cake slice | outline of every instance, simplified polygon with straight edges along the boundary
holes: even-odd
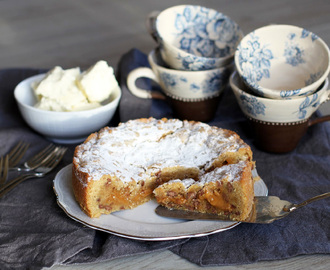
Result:
[[[189,179],[179,180],[172,180],[157,187],[153,192],[158,203],[168,208],[215,214],[226,215],[232,220],[243,220],[248,217],[252,209],[254,194],[254,181],[251,172],[253,163],[248,161],[241,161],[234,164],[230,164],[215,168],[214,170],[200,176],[200,180]]]

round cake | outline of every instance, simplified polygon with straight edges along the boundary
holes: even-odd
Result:
[[[233,219],[242,220],[247,217],[252,208],[254,193],[253,187],[254,183],[251,172],[253,168],[252,153],[250,148],[235,132],[198,122],[173,119],[159,119],[150,118],[133,120],[121,124],[117,127],[106,127],[88,137],[85,142],[77,146],[74,153],[72,181],[75,197],[83,211],[90,217],[98,217],[102,214],[108,214],[115,211],[134,208],[155,197],[159,203],[171,208],[188,209],[193,211],[208,212],[230,215]]]

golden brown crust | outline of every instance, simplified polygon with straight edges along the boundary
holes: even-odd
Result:
[[[72,184],[74,195],[81,208],[88,216],[93,217],[93,215],[91,211],[90,211],[88,194],[91,193],[88,191],[92,188],[88,181],[88,179],[89,175],[86,173],[79,170],[79,163],[78,165],[75,159],[73,159],[72,174]],[[95,133],[91,133],[85,141],[86,142],[97,136],[97,134]],[[74,152],[74,157],[77,156],[77,151],[78,153],[79,146],[77,146]]]
[[[155,189],[154,192],[158,203],[168,208],[172,208],[176,209],[223,215],[230,217],[229,219],[241,221],[246,219],[251,211],[254,195],[254,183],[251,172],[252,163],[248,161],[238,177],[235,181],[228,181],[227,177],[220,178],[202,185],[197,182],[192,184],[188,187],[185,187],[183,183],[178,181],[170,182],[160,186]]]
[[[173,179],[181,179],[192,178],[197,180],[199,176],[199,170],[195,168],[185,168],[180,166],[164,168],[156,174],[147,176],[144,180],[138,182],[132,181],[127,183],[122,181],[115,176],[104,175],[99,179],[91,179],[91,176],[80,169],[79,159],[76,158],[83,144],[77,146],[74,153],[72,173],[72,184],[75,197],[81,208],[89,217],[98,217],[102,214],[108,214],[114,211],[133,208],[149,200],[153,196],[152,192],[159,185]],[[232,136],[239,143],[245,145],[236,151],[228,151],[221,154],[213,162],[206,172],[211,171],[218,167],[228,164],[234,164],[242,160],[244,160],[252,164],[252,152],[249,146],[245,144],[236,133],[230,130],[223,130],[226,136]],[[253,182],[251,177],[247,176],[240,181],[234,181],[233,186],[240,185],[234,188],[241,191],[237,192],[242,198],[242,200],[248,205],[253,198]],[[98,138],[100,133],[92,133],[85,141],[84,144]],[[149,123],[154,118],[143,118],[134,120],[141,123]],[[216,190],[212,183],[205,187],[204,192],[212,188]],[[189,124],[194,125],[200,123],[195,121],[189,121]],[[157,121],[160,122],[168,122],[168,119],[164,118]],[[102,129],[108,132],[112,132],[110,128],[106,127]],[[250,167],[246,173],[252,173]]]

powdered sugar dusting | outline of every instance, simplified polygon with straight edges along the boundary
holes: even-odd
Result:
[[[201,176],[199,183],[204,184],[208,182],[212,182],[218,179],[222,179],[226,178],[228,182],[232,182],[238,179],[240,179],[240,176],[247,165],[247,161],[241,161],[235,164],[230,164],[220,167],[216,168],[212,171]]]
[[[201,174],[198,181],[195,180],[191,178],[182,180],[176,179],[169,181],[168,184],[178,182],[182,183],[187,190],[190,186],[195,184],[203,186],[207,183],[225,179],[229,182],[237,181],[240,177],[244,169],[247,165],[247,161],[240,161],[240,162],[233,164],[223,165],[225,166],[215,168],[214,170],[206,173]]]
[[[137,120],[132,120],[122,124],[114,128],[105,128],[98,132],[96,137],[78,146],[74,160],[79,166],[80,171],[88,173],[91,179],[95,180],[100,179],[103,174],[115,175],[124,182],[142,180],[147,176],[157,172],[166,167],[175,166],[181,166],[189,168],[197,168],[202,170],[206,164],[211,164],[223,151],[237,151],[239,148],[248,146],[237,136],[228,136],[225,130],[202,123],[197,123],[173,119],[169,120],[158,120],[151,118],[145,121]]]

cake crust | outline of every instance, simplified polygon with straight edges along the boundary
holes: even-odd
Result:
[[[168,208],[198,212],[215,214],[228,216],[232,220],[236,220],[241,221],[246,219],[249,215],[252,209],[253,198],[250,194],[254,194],[254,181],[251,172],[252,162],[245,161],[234,164],[226,165],[217,168],[208,174],[203,175],[199,181],[189,179],[181,181],[173,180],[158,187],[153,191],[158,203]]]
[[[235,132],[194,121],[182,121],[175,119],[165,119],[144,118],[125,122],[114,128],[105,127],[98,132],[91,134],[82,144],[77,146],[74,153],[72,173],[72,180],[74,195],[82,210],[90,217],[98,217],[103,214],[108,214],[118,210],[131,209],[146,202],[155,196],[159,202],[169,207],[168,203],[159,199],[161,195],[153,190],[164,188],[166,184],[176,180],[179,186],[186,179],[192,179],[197,184],[183,195],[188,197],[194,192],[204,195],[197,198],[201,206],[204,202],[205,207],[194,208],[198,211],[208,211],[220,213],[224,211],[235,212],[233,207],[224,207],[226,200],[238,207],[242,208],[236,200],[241,200],[247,212],[250,211],[254,195],[251,171],[253,166],[251,149]],[[211,175],[216,169],[243,162],[245,168],[237,179],[226,184],[227,179],[217,180],[217,176],[200,187],[200,180],[207,175]],[[176,199],[176,204],[180,206],[191,207],[186,201]],[[223,192],[225,186],[231,187],[231,192]],[[228,193],[235,193],[241,199],[236,199]],[[241,209],[236,217],[246,214]],[[173,193],[166,191],[167,197]],[[223,194],[216,197],[216,192]],[[219,188],[219,182],[223,187]],[[170,205],[173,207],[173,200]]]

